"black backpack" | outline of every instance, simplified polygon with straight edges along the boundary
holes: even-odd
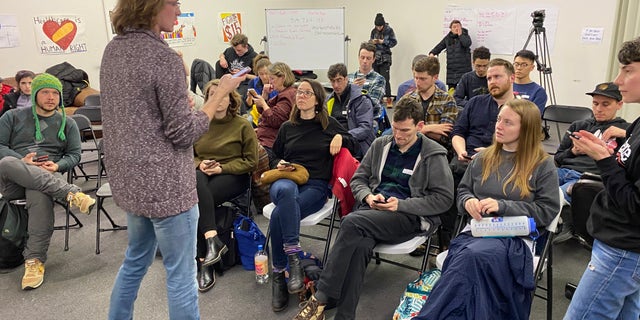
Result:
[[[28,215],[24,206],[14,204],[3,198],[0,198],[0,226],[2,227],[0,237],[0,268],[13,268],[23,264],[24,260],[22,253],[25,246],[28,234],[27,233]]]
[[[221,241],[227,245],[229,251],[223,255],[221,261],[213,265],[216,272],[221,275],[227,270],[240,263],[240,257],[234,233],[234,227],[233,223],[238,214],[238,208],[229,206],[223,205],[216,208],[216,220],[218,236]]]

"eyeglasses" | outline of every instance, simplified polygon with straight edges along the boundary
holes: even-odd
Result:
[[[526,68],[530,66],[530,64],[528,63],[515,63],[513,64],[515,68]]]
[[[297,90],[296,93],[297,95],[306,97],[310,97],[314,95],[314,92],[312,91]]]
[[[174,7],[179,7],[181,6],[181,2],[179,1],[167,1],[164,3],[172,5]]]

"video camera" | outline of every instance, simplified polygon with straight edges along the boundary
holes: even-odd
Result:
[[[544,9],[542,10],[537,10],[532,12],[531,15],[531,16],[533,19],[532,23],[534,27],[539,28],[541,28],[543,25],[546,14]]]

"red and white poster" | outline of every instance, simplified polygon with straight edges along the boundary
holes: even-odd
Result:
[[[85,38],[85,23],[83,18],[79,16],[65,15],[58,15],[56,16],[37,16],[33,18],[35,35],[36,33],[37,48],[40,53],[44,55],[70,54],[75,53],[87,52],[87,44]]]

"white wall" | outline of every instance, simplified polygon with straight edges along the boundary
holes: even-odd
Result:
[[[393,49],[394,59],[391,75],[392,90],[394,94],[399,83],[411,77],[410,68],[411,59],[418,53],[427,53],[442,37],[443,11],[450,4],[478,7],[479,1],[461,0],[454,2],[439,0],[403,0],[399,1],[355,0],[294,1],[290,0],[238,0],[230,1],[208,0],[182,0],[182,12],[195,12],[198,35],[197,45],[181,48],[189,65],[194,58],[205,59],[213,64],[219,53],[228,46],[223,42],[216,18],[220,12],[241,12],[244,30],[257,52],[265,48],[258,42],[265,34],[265,8],[328,8],[345,7],[345,28],[352,41],[348,48],[348,70],[355,70],[357,63],[357,50],[360,42],[368,39],[376,12],[381,12],[394,29],[398,39],[398,45]],[[102,52],[108,40],[102,0],[72,0],[58,1],[22,0],[14,3],[11,9],[4,6],[0,15],[17,15],[22,46],[15,48],[0,48],[0,76],[13,76],[17,69],[26,69],[41,72],[48,67],[63,61],[67,61],[89,73],[92,86],[99,89],[99,68]],[[559,15],[554,49],[551,54],[552,76],[555,83],[557,103],[588,106],[591,99],[583,93],[593,90],[595,84],[612,79],[605,79],[610,52],[611,40],[615,18],[617,1],[606,2],[591,0],[549,0],[545,3],[558,8]],[[61,56],[42,55],[37,52],[32,20],[35,15],[79,14],[86,22],[88,52]],[[604,40],[598,44],[585,44],[580,41],[580,33],[583,27],[604,27]],[[482,5],[492,7],[501,5],[510,6],[533,3],[533,1],[485,0]],[[444,80],[446,68],[443,55],[441,76]],[[326,79],[326,70],[319,70],[320,80]],[[103,0],[110,5],[117,0]],[[512,56],[500,56],[510,60]],[[315,59],[311,54],[308,59]]]

